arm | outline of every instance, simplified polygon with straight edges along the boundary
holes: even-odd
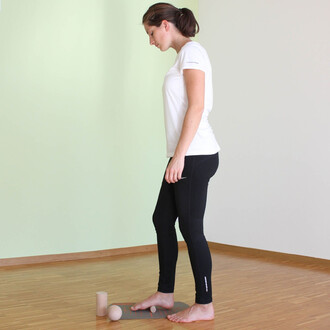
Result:
[[[184,159],[187,151],[196,133],[200,123],[204,109],[205,74],[203,71],[195,69],[185,69],[183,72],[186,88],[188,100],[188,108],[183,123],[181,134],[173,157],[166,170],[165,179],[168,183],[174,183],[181,179],[182,172],[184,167]]]

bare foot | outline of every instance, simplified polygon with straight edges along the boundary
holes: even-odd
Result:
[[[156,292],[145,300],[139,303],[137,303],[130,308],[134,311],[139,310],[143,310],[148,308],[152,306],[159,306],[168,309],[172,308],[174,304],[174,294],[172,293],[168,293]]]
[[[213,304],[211,303],[209,304],[195,304],[188,308],[175,314],[168,315],[167,317],[170,321],[175,322],[182,322],[186,323],[191,322],[205,320],[213,320],[214,318],[214,311]]]

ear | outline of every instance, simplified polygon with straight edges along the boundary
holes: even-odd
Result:
[[[170,25],[168,21],[167,20],[163,20],[162,23],[162,24],[164,27],[166,32],[168,32],[170,28]]]

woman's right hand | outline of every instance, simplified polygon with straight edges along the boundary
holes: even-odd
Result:
[[[184,167],[184,163],[185,157],[173,156],[173,157],[167,167],[165,175],[165,179],[167,183],[174,183],[178,182],[181,178]]]

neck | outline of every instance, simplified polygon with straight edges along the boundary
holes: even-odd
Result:
[[[173,41],[172,48],[174,48],[175,49],[178,54],[181,49],[186,43],[191,41],[191,39],[187,37],[181,36],[179,37],[175,40]]]

